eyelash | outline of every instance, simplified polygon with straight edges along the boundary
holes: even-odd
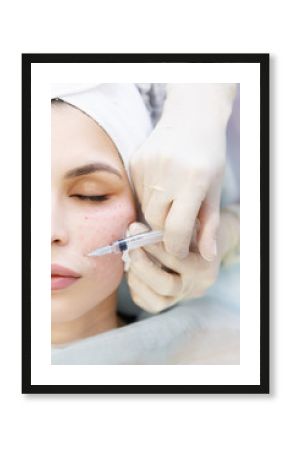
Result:
[[[92,196],[85,196],[76,194],[71,196],[71,197],[75,197],[82,201],[98,202],[102,202],[106,201],[109,197],[108,195]]]

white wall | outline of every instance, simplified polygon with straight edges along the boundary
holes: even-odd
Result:
[[[286,181],[289,177],[289,90],[285,87],[290,78],[288,34],[287,2],[259,2],[245,0],[239,5],[233,1],[201,2],[196,3],[188,1],[164,2],[157,8],[156,1],[136,2],[124,0],[113,4],[107,0],[100,5],[96,2],[61,2],[53,0],[45,3],[28,0],[24,2],[6,2],[1,14],[1,53],[2,105],[0,109],[2,166],[1,177],[1,209],[2,245],[5,252],[1,259],[2,290],[1,301],[1,396],[0,407],[2,411],[0,443],[2,449],[47,449],[130,448],[147,449],[154,448],[256,449],[272,449],[279,439],[285,442],[280,448],[287,448],[289,413],[289,326],[290,308],[288,285],[290,212],[282,218],[283,209],[289,209]],[[271,216],[273,240],[271,257],[272,263],[272,347],[271,396],[266,396],[118,396],[77,396],[21,395],[21,339],[20,228],[21,212],[20,208],[21,80],[21,52],[190,52],[271,52],[271,92],[272,196],[273,203]]]

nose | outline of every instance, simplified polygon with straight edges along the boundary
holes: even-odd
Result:
[[[67,226],[66,225],[64,209],[59,206],[56,201],[52,201],[51,222],[51,245],[55,244],[63,246],[68,244],[69,239]]]

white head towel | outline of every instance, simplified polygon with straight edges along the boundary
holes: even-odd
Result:
[[[106,132],[110,137],[116,146],[129,176],[129,163],[131,155],[139,148],[149,135],[152,130],[152,126],[149,113],[137,88],[134,84],[120,83],[107,83],[105,84],[99,84],[94,86],[90,84],[57,84],[52,86],[51,99],[58,98],[78,108],[95,120]]]

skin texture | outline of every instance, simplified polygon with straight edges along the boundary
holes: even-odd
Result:
[[[51,296],[52,302],[52,344],[60,344],[90,336],[117,326],[116,303],[116,290],[123,276],[124,264],[119,254],[96,257],[87,257],[88,253],[97,247],[107,245],[113,241],[124,237],[129,224],[135,220],[135,203],[123,164],[114,144],[101,127],[92,119],[79,110],[69,105],[60,102],[52,105],[52,177],[51,181],[52,193],[51,256],[51,264],[58,264],[79,273],[82,277],[69,287],[59,290],[52,290]],[[67,177],[72,170],[92,163],[102,163],[117,171],[119,176],[104,169],[94,171],[93,173]],[[95,201],[77,196],[105,196]]]

